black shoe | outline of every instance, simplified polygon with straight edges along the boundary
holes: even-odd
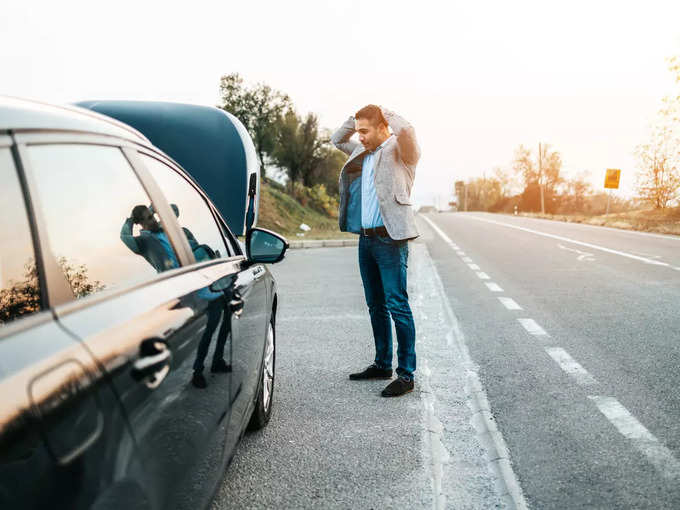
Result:
[[[398,378],[391,382],[381,393],[382,397],[395,397],[403,395],[414,390],[414,383],[413,379],[406,379],[402,377],[398,377]]]
[[[224,359],[220,359],[216,362],[213,362],[212,366],[211,367],[211,372],[214,373],[228,373],[232,371],[232,369],[231,365],[228,365]]]
[[[392,377],[392,369],[382,369],[378,368],[376,364],[372,364],[362,372],[354,373],[349,375],[349,379],[354,380],[379,379],[388,379]]]
[[[198,388],[203,389],[207,387],[207,382],[202,372],[194,372],[192,379],[192,383],[194,387]]]

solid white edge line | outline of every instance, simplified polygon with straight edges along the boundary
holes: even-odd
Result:
[[[567,351],[560,347],[546,347],[545,349],[547,353],[560,367],[563,371],[576,380],[577,383],[581,385],[593,385],[598,383],[588,371],[569,355]]]
[[[630,440],[636,449],[646,456],[650,463],[667,479],[680,479],[680,463],[670,450],[665,446],[643,425],[614,397],[602,396],[587,396],[590,400],[594,402],[600,411],[616,428],[623,436]]]
[[[547,332],[540,326],[536,322],[536,321],[530,318],[517,318],[518,321],[524,328],[529,334],[536,336],[548,336]]]
[[[503,290],[500,286],[493,282],[485,282],[485,284],[491,292],[503,292]]]
[[[579,241],[569,238],[553,234],[543,232],[502,222],[471,216],[465,216],[466,218],[498,225],[523,231],[550,238],[559,240],[605,252],[621,256],[653,265],[668,267],[669,263],[660,262],[655,260],[608,248],[590,243]]]
[[[498,300],[509,310],[522,310],[522,307],[511,298],[507,297],[498,297]]]
[[[437,289],[443,304],[451,329],[451,334],[465,366],[469,367],[467,373],[466,391],[472,402],[474,424],[483,439],[488,439],[485,443],[489,449],[490,463],[501,487],[502,495],[507,497],[508,507],[520,510],[527,510],[528,506],[517,477],[513,469],[508,449],[502,434],[498,429],[485,391],[478,374],[476,366],[470,356],[465,339],[444,289],[440,276],[433,262],[433,267]],[[449,237],[428,218],[422,215],[421,216],[443,240],[449,242]]]

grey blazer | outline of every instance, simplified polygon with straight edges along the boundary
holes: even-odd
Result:
[[[418,237],[410,196],[415,176],[415,169],[421,154],[416,138],[414,128],[404,119],[393,112],[383,108],[382,112],[394,135],[381,150],[377,152],[374,170],[374,182],[381,215],[385,226],[391,238],[397,240],[412,239]],[[341,231],[347,231],[347,210],[349,183],[361,173],[363,159],[367,152],[362,144],[349,140],[355,132],[355,118],[351,117],[331,136],[331,141],[336,147],[350,156],[341,171],[339,181],[340,198],[339,211],[339,226]]]

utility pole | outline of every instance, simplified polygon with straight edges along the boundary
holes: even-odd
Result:
[[[464,209],[466,213],[468,210],[468,183],[465,183],[465,192]]]
[[[539,183],[540,191],[541,209],[541,213],[545,215],[544,192],[543,178],[542,169],[542,146],[539,141],[538,161],[539,169]]]

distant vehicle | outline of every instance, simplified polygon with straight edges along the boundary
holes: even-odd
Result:
[[[137,130],[115,120],[80,108],[56,106],[0,97],[0,179],[3,184],[0,205],[0,503],[2,509],[42,508],[61,509],[196,509],[208,506],[245,427],[262,428],[271,417],[275,376],[275,330],[278,297],[276,283],[265,264],[281,261],[288,246],[284,238],[260,228],[247,229],[244,253],[220,211],[190,175]],[[241,204],[241,226],[252,206],[247,186],[234,186],[226,173],[221,179],[223,198],[234,189],[233,200]],[[250,182],[248,175],[240,175],[238,182]]]
[[[423,205],[425,206],[421,206],[418,210],[419,213],[427,213],[438,212],[436,207],[435,207],[431,205]]]

